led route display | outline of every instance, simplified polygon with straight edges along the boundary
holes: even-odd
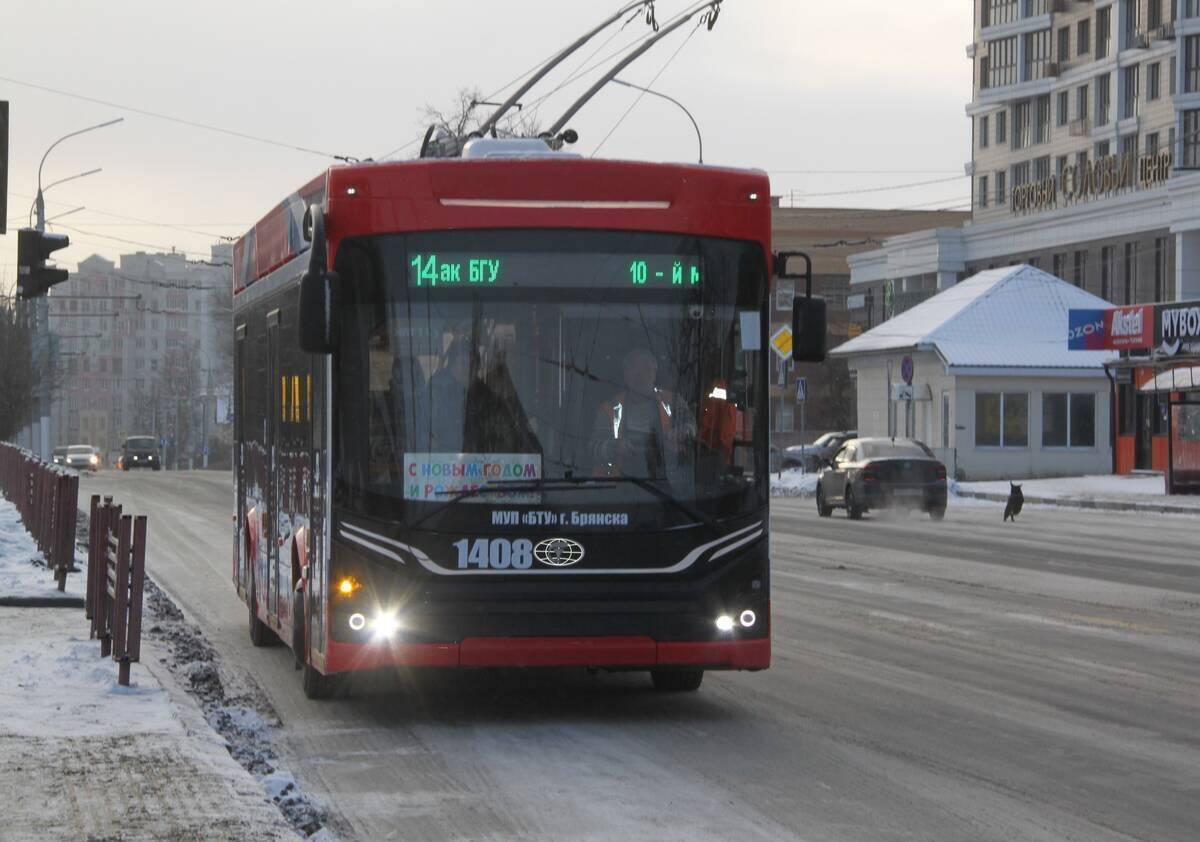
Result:
[[[458,252],[409,253],[408,286],[417,288],[456,287],[484,288],[491,287],[611,287],[676,289],[697,288],[702,285],[703,271],[701,260],[694,255],[658,254],[537,253],[533,252],[486,254]]]

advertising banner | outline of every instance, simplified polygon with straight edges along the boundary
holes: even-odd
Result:
[[[1126,349],[1149,348],[1154,344],[1154,305],[1143,305],[1130,307],[1121,307],[1109,309],[1105,315],[1106,348],[1117,349]]]
[[[458,494],[476,489],[489,484],[500,486],[507,482],[527,482],[542,479],[541,454],[485,453],[405,453],[404,500],[447,502]],[[489,490],[488,494],[469,498],[470,502],[493,502],[499,498],[513,503],[516,497],[499,490],[495,495]],[[531,497],[526,490],[522,496]],[[538,499],[534,493],[530,499]]]
[[[1196,301],[1166,303],[1157,305],[1155,314],[1154,339],[1155,346],[1169,356],[1173,356],[1179,353],[1200,353],[1200,302]]]
[[[1105,343],[1106,338],[1105,309],[1070,309],[1069,314],[1069,323],[1068,346],[1069,350],[1103,350],[1107,347]]]

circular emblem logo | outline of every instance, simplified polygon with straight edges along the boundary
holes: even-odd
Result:
[[[541,563],[553,567],[565,567],[578,563],[584,556],[584,548],[578,542],[564,538],[553,538],[540,541],[535,545],[533,552],[535,559]]]

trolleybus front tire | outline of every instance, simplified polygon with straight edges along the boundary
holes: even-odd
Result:
[[[704,670],[700,669],[682,669],[676,670],[656,669],[650,671],[652,681],[655,689],[660,692],[689,692],[698,690],[703,680]]]
[[[340,683],[336,675],[326,675],[321,673],[310,664],[303,665],[302,678],[302,689],[307,699],[314,700],[323,700],[331,698],[336,692]]]

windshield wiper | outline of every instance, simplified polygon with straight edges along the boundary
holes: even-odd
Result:
[[[467,499],[486,493],[496,491],[538,491],[586,488],[599,489],[609,487],[621,482],[633,484],[688,515],[693,520],[711,528],[717,526],[713,519],[690,504],[656,485],[647,478],[622,476],[618,477],[567,477],[551,479],[498,481],[486,483],[475,488],[459,492],[439,492],[456,495],[444,504],[423,516],[409,528],[415,528],[436,515]]]

